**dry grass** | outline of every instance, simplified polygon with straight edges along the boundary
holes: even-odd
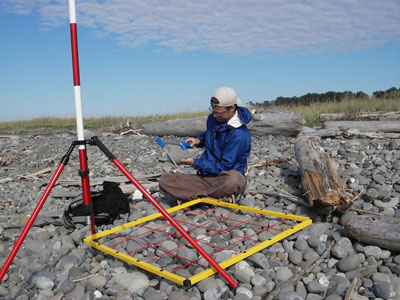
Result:
[[[184,119],[187,118],[194,118],[207,115],[207,112],[203,111],[204,112],[185,112],[177,114],[154,115],[134,117],[129,116],[123,117],[114,117],[110,116],[99,118],[92,118],[84,119],[84,128],[90,130],[96,129],[99,130],[108,131],[125,126],[129,123],[134,128],[141,128],[143,124],[166,121],[168,120],[180,118]],[[76,122],[75,118],[64,118],[44,117],[31,120],[16,121],[10,122],[4,122],[0,123],[0,133],[7,134],[12,134],[43,130],[72,130],[76,128]]]
[[[376,112],[381,111],[385,112],[396,111],[400,111],[400,98],[393,98],[391,99],[351,99],[340,102],[336,102],[318,103],[308,106],[301,105],[297,106],[296,105],[286,106],[273,107],[273,109],[285,109],[293,111],[303,116],[306,121],[306,126],[312,126],[321,125],[321,122],[319,118],[320,114],[331,113],[349,113],[372,112]]]

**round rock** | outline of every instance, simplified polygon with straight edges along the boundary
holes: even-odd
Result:
[[[93,287],[97,289],[105,286],[107,282],[107,280],[104,276],[98,275],[96,276],[92,276],[94,277],[89,278],[89,284]]]
[[[384,282],[378,282],[374,284],[373,291],[375,295],[376,296],[383,299],[389,299],[391,296],[391,289],[390,285]]]
[[[347,272],[355,270],[361,266],[360,258],[359,255],[355,254],[352,255],[348,256],[347,256],[343,258],[338,262],[337,266],[339,270],[343,272]]]
[[[287,267],[282,267],[278,269],[276,273],[276,278],[277,280],[282,282],[287,280],[291,278],[293,275],[292,271]]]
[[[293,264],[296,265],[300,264],[302,261],[303,256],[302,252],[295,250],[294,250],[290,252],[288,256],[289,261]]]
[[[310,236],[314,237],[319,238],[319,236],[327,231],[327,226],[323,223],[315,223],[317,224],[313,224],[309,231]]]
[[[349,238],[345,237],[341,237],[335,244],[332,249],[331,252],[336,258],[343,258],[353,253],[354,253],[354,251],[352,243]]]
[[[380,259],[382,251],[381,248],[380,248],[376,246],[368,246],[364,247],[364,253],[366,257],[372,256],[373,257],[377,259]]]
[[[54,281],[46,277],[42,276],[37,278],[36,285],[38,288],[42,290],[47,289],[51,290],[54,286]]]

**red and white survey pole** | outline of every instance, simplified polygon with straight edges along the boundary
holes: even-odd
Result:
[[[93,235],[95,232],[95,227],[92,209],[92,205],[90,189],[89,172],[86,151],[86,143],[84,143],[84,133],[83,120],[81,96],[80,82],[79,63],[77,33],[76,15],[75,0],[69,0],[70,28],[71,41],[72,61],[73,71],[74,93],[75,103],[76,119],[78,142],[83,141],[79,146],[80,169],[79,174],[81,176],[82,190],[84,203],[90,212],[87,218],[87,224],[91,224],[91,228]]]
[[[86,144],[91,141],[85,141],[84,136],[81,100],[79,66],[77,39],[76,19],[75,8],[75,0],[69,0],[70,19],[71,41],[73,68],[74,88],[78,141],[74,141],[62,159],[34,210],[22,231],[22,232],[1,269],[0,272],[0,284],[3,278],[21,246],[29,231],[33,225],[40,211],[66,165],[75,146],[78,145],[79,149],[80,167],[79,174],[81,176],[83,197],[88,217],[87,218],[87,224],[90,224],[92,232],[95,235],[95,226],[92,205],[90,189],[89,174],[86,151]]]
[[[72,58],[73,68],[74,90],[75,103],[76,117],[77,130],[78,140],[84,140],[83,118],[81,100],[80,82],[79,63],[78,51],[77,34],[76,13],[75,4],[75,0],[69,0],[70,27],[71,42]]]

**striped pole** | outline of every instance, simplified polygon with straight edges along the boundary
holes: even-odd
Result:
[[[82,184],[84,203],[90,212],[86,223],[91,225],[92,234],[96,234],[91,199],[88,164],[87,163],[86,148],[84,140],[83,120],[82,116],[80,88],[79,67],[77,40],[76,20],[75,9],[75,4],[74,0],[69,0],[70,16],[71,42],[73,66],[74,86],[75,103],[78,138],[80,165],[80,171],[79,173],[82,179]],[[45,191],[34,210],[12,250],[0,271],[0,284],[10,265],[15,257],[30,229],[33,225],[40,211],[67,163],[70,155],[75,146],[73,143],[66,154],[62,159],[57,169]]]
[[[78,139],[80,141],[84,140],[83,117],[82,113],[81,96],[80,84],[79,61],[78,53],[77,32],[76,15],[75,4],[75,0],[69,0],[70,25],[71,43],[72,57],[73,69],[74,91],[76,118],[77,129]]]
[[[84,136],[83,119],[81,99],[80,81],[79,64],[78,50],[76,17],[75,0],[69,0],[70,28],[73,72],[74,92],[75,103],[76,119],[78,141],[84,141]],[[87,162],[86,147],[84,143],[79,145],[80,173],[81,178],[84,203],[90,212],[90,216],[87,217],[87,224],[91,224],[91,228],[93,235],[95,232],[95,227],[93,214],[91,197],[88,165]]]

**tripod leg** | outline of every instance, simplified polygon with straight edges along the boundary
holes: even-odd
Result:
[[[86,148],[84,145],[80,145],[79,149],[80,167],[79,175],[81,176],[82,189],[83,195],[84,205],[86,205],[87,209],[87,224],[90,224],[91,228],[92,234],[96,233],[94,218],[92,202],[91,197],[90,187],[89,174],[88,165],[87,161]]]
[[[57,168],[55,172],[38,203],[23,230],[20,236],[14,246],[11,252],[3,266],[0,272],[0,283],[13,260],[17,253],[21,245],[26,237],[36,218],[45,202],[54,186],[65,166],[64,162],[61,162]]]
[[[233,288],[237,288],[237,283],[229,276],[225,270],[220,267],[216,261],[212,259],[208,253],[188,234],[180,225],[152,196],[134,177],[118,160],[105,146],[96,136],[91,139],[92,143],[97,145],[120,170],[140,191],[150,202],[181,234],[210,264],[215,270],[221,274]]]

